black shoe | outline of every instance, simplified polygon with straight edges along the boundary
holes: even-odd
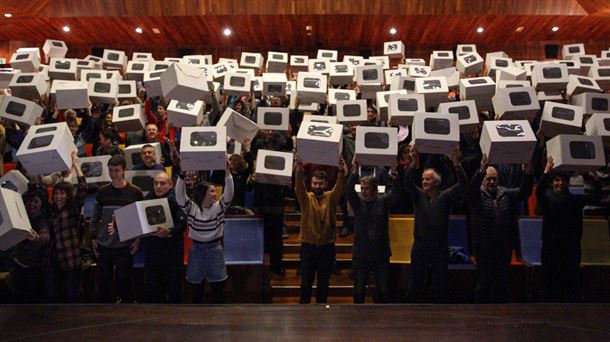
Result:
[[[353,232],[347,227],[343,227],[339,234],[339,237],[344,238],[351,234]]]

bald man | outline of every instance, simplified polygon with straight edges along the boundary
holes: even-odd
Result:
[[[508,275],[512,254],[512,239],[519,212],[519,204],[530,195],[532,184],[532,167],[529,163],[525,169],[525,175],[519,188],[507,189],[498,185],[498,174],[495,168],[488,165],[488,157],[484,154],[479,169],[472,179],[467,194],[470,213],[470,220],[473,244],[471,253],[477,265],[477,283],[475,293],[475,299],[477,303],[499,303],[507,301],[507,293]]]
[[[147,301],[157,303],[182,303],[183,255],[183,232],[186,227],[186,216],[177,204],[171,178],[167,173],[161,172],[155,176],[153,190],[146,196],[144,200],[167,198],[172,216],[174,227],[159,226],[157,232],[142,239],[146,258],[145,271]]]

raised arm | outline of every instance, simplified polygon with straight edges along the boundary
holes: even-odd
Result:
[[[295,168],[295,194],[300,205],[302,206],[307,199],[306,186],[303,173],[303,165],[297,153],[296,157]]]
[[[345,162],[342,156],[339,154],[339,164],[338,171],[337,180],[335,185],[331,191],[332,197],[336,204],[338,203],[343,195],[345,189],[346,175],[346,171]]]
[[[358,195],[355,189],[355,186],[358,181],[359,176],[358,171],[358,164],[353,157],[352,166],[348,178],[345,191],[347,199],[353,210],[356,211],[360,210],[359,205],[360,207],[360,200]]]
[[[487,154],[483,154],[482,159],[480,164],[480,168],[473,176],[468,186],[467,193],[468,199],[469,201],[474,200],[479,200],[479,193],[482,182],[485,176],[488,165],[488,159],[486,155]]]
[[[227,208],[230,204],[233,198],[234,194],[234,189],[233,178],[231,173],[229,169],[228,161],[226,162],[225,177],[225,184],[222,196],[220,201],[222,206]]]
[[[551,175],[550,173],[554,164],[552,156],[548,156],[544,171],[538,183],[536,191],[536,198],[538,203],[543,207],[547,206],[547,201],[545,195],[551,180]]]

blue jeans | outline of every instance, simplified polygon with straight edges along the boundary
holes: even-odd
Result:
[[[57,261],[51,261],[47,273],[46,283],[47,289],[48,301],[51,303],[63,302],[70,303],[74,303],[79,301],[80,287],[80,268],[68,271],[62,271]]]
[[[186,280],[192,284],[199,284],[206,280],[211,283],[216,282],[221,282],[228,279],[224,257],[224,250],[220,239],[216,240],[211,242],[201,242],[194,240],[189,253],[189,259],[187,267],[187,271]]]
[[[311,300],[313,282],[317,271],[316,303],[326,303],[328,295],[329,281],[332,272],[335,259],[335,247],[334,243],[321,245],[302,243],[300,251],[301,265],[301,284],[300,304],[309,304]]]

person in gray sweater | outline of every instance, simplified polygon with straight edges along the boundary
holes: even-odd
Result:
[[[460,165],[459,148],[451,154],[450,159],[458,177],[458,183],[445,190],[440,191],[441,176],[435,169],[425,169],[422,175],[422,184],[421,188],[415,185],[415,173],[419,163],[419,157],[414,145],[409,154],[409,161],[403,182],[403,189],[408,193],[414,208],[414,242],[411,254],[411,276],[406,295],[406,302],[420,302],[424,300],[425,280],[429,274],[431,279],[432,301],[440,303],[445,302],[447,293],[448,243],[448,231],[449,217],[453,203],[458,199],[460,194],[465,190],[466,176]]]

